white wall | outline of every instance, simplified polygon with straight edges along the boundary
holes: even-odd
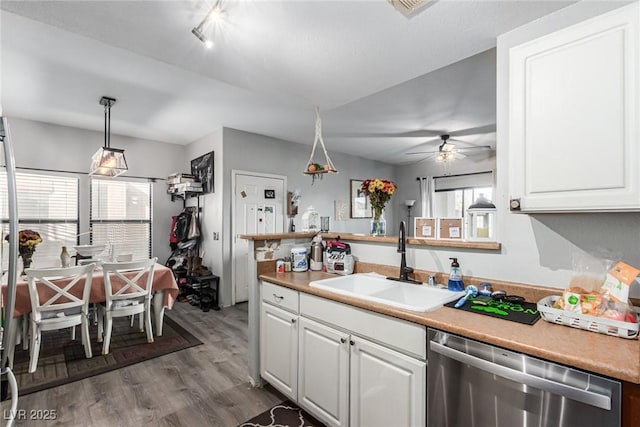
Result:
[[[104,133],[9,117],[9,124],[11,131],[17,168],[35,168],[83,173],[88,172],[91,156],[104,144]],[[124,149],[129,169],[121,178],[124,179],[128,176],[165,178],[177,169],[179,165],[184,163],[184,146],[121,136],[114,134],[112,129],[111,146]],[[170,250],[168,241],[171,223],[171,216],[175,211],[175,205],[171,203],[170,198],[166,193],[166,181],[158,180],[153,187],[153,255],[158,257],[159,263],[164,263],[169,256]],[[89,181],[85,175],[80,182],[81,215],[81,229],[87,229]]]
[[[449,271],[449,257],[454,256],[458,257],[464,274],[495,279],[563,288],[567,286],[573,273],[572,260],[573,255],[582,253],[611,254],[634,266],[640,266],[640,213],[587,213],[539,214],[531,215],[510,213],[508,209],[508,153],[509,146],[508,75],[507,49],[511,44],[521,43],[621,5],[602,2],[581,2],[498,37],[497,78],[497,185],[494,200],[497,207],[498,239],[503,245],[501,252],[464,250],[409,248],[407,256],[409,265],[428,270]],[[359,245],[352,245],[355,254],[364,254],[363,260],[377,263],[381,259],[390,259],[394,265],[399,262],[398,256],[393,254],[393,248],[384,247],[366,248]],[[400,183],[412,183],[418,175],[430,175],[430,171],[407,167],[398,169],[397,175]],[[418,188],[416,184],[406,186],[413,189],[411,193],[401,192],[398,199],[413,198],[418,199]],[[632,295],[640,295],[640,286],[635,286]]]

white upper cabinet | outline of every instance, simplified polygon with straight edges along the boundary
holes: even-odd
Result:
[[[518,205],[513,199],[519,199],[519,207],[523,212],[640,211],[640,135],[639,130],[640,68],[639,64],[640,46],[640,13],[638,2],[521,43],[501,48],[508,49],[509,140],[508,149],[511,209],[518,210]]]

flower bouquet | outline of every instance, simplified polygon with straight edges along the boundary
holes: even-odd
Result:
[[[37,245],[43,241],[39,233],[35,231],[26,229],[28,230],[20,230],[19,233],[18,244],[19,254],[23,260],[23,270],[29,268],[32,262],[32,258],[35,251]],[[9,241],[9,235],[5,236],[5,240]],[[24,275],[24,270],[22,274]]]
[[[360,190],[368,197],[372,207],[373,217],[371,233],[374,236],[382,236],[386,235],[386,223],[382,216],[385,205],[390,199],[394,193],[397,187],[392,181],[376,178],[374,179],[368,179],[362,182]]]

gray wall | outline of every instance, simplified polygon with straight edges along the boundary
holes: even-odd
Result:
[[[224,155],[223,166],[224,171],[223,208],[223,235],[226,239],[223,244],[225,278],[224,283],[224,304],[230,303],[231,293],[231,197],[232,191],[231,170],[239,170],[275,174],[287,176],[288,191],[299,189],[302,195],[299,207],[299,212],[295,220],[297,230],[301,227],[300,216],[308,206],[313,206],[321,216],[331,216],[331,231],[340,232],[368,233],[371,219],[352,219],[345,221],[334,221],[334,200],[349,201],[350,179],[364,179],[374,177],[385,178],[395,180],[395,168],[391,165],[330,151],[329,154],[339,173],[335,174],[324,174],[322,180],[317,180],[312,185],[312,177],[302,174],[311,153],[311,146],[281,140],[229,128],[223,128]],[[396,217],[393,202],[396,198],[395,194],[391,204],[385,212],[389,234],[396,234]],[[315,158],[320,164],[324,158],[320,149],[320,156]]]
[[[26,168],[36,168],[84,173],[88,172],[91,156],[104,144],[104,133],[9,117],[9,124],[12,136],[16,166]],[[129,169],[122,177],[132,176],[165,178],[170,174],[176,171],[183,162],[185,150],[183,146],[121,136],[112,132],[111,139],[112,147],[124,149]],[[172,215],[174,215],[177,207],[166,193],[166,181],[160,180],[153,185],[153,255],[158,257],[160,263],[164,263],[170,252],[168,241]],[[86,230],[89,213],[88,208],[89,182],[87,176],[82,176],[80,184],[80,210],[81,228]]]
[[[190,171],[190,160],[214,150],[214,192],[200,196],[201,211],[200,215],[201,235],[200,253],[203,258],[203,265],[207,266],[213,274],[219,275],[223,284],[230,272],[223,268],[223,242],[229,238],[222,235],[223,225],[223,215],[222,206],[224,182],[222,129],[221,129],[190,144],[186,148],[185,162],[183,168],[185,172]],[[221,288],[221,301],[226,295],[226,291]],[[213,239],[214,232],[220,235],[218,240]],[[196,201],[192,199],[186,204],[195,205]]]
[[[487,154],[478,155],[474,156],[474,160],[461,159],[453,161],[450,165],[445,166],[441,163],[433,161],[427,161],[406,165],[396,167],[396,175],[398,187],[398,192],[394,197],[394,205],[395,211],[401,215],[400,219],[407,220],[407,209],[404,203],[405,200],[417,200],[411,211],[412,218],[422,215],[420,207],[421,199],[419,182],[417,180],[418,177],[439,176],[478,172],[495,171],[496,165],[496,156],[487,151]]]
[[[506,54],[509,43],[521,43],[583,19],[616,7],[616,5],[603,2],[581,2],[524,26],[498,38],[497,75],[497,117],[496,186],[494,201],[497,207],[497,236],[502,245],[501,252],[439,248],[410,248],[407,255],[409,265],[429,270],[449,271],[449,257],[458,257],[464,274],[494,279],[563,288],[567,286],[573,273],[573,255],[587,253],[620,259],[634,266],[640,266],[640,213],[573,213],[551,214],[513,214],[508,210],[509,164],[508,58]],[[398,167],[396,174],[400,189],[396,202],[406,199],[420,199],[416,176],[443,175],[441,166],[423,162],[416,165]],[[359,251],[364,255],[363,260],[373,262],[377,259],[393,259],[392,263],[399,262],[390,249],[378,248],[366,248],[362,245],[352,245],[355,254]],[[449,174],[493,169],[491,160],[473,164],[462,162],[454,163]],[[640,286],[636,285],[631,295],[640,296]]]

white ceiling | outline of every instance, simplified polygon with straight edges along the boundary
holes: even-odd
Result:
[[[216,46],[209,50],[190,33],[212,6],[212,1],[1,1],[2,88],[0,100],[4,115],[102,131],[103,113],[98,101],[104,94],[118,99],[112,110],[112,133],[186,145],[224,126],[307,144],[313,143],[315,105],[322,109],[325,141],[328,149],[392,163],[408,162],[407,150],[438,147],[437,134],[450,133],[471,144],[495,144],[495,134],[463,135],[495,127],[495,51],[468,58],[493,48],[498,35],[572,3],[565,1],[470,1],[440,0],[408,20],[384,0],[224,1],[224,25],[207,29]],[[397,134],[427,130],[412,138]]]

